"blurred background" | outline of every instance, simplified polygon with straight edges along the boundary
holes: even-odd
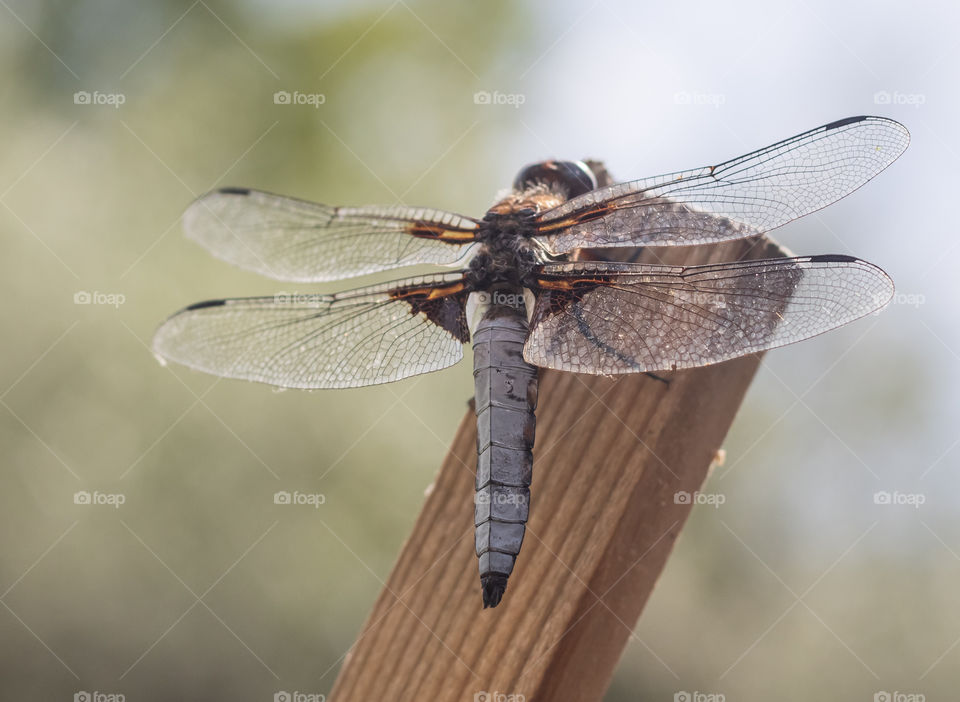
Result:
[[[3,353],[0,359],[0,632],[0,698],[53,700],[92,690],[137,699],[270,699],[279,690],[327,694],[413,522],[472,391],[470,363],[389,386],[338,392],[283,392],[158,365],[147,345],[165,316],[196,300],[302,290],[233,269],[182,238],[178,217],[194,197],[218,185],[244,185],[335,204],[410,203],[481,215],[523,164],[549,157],[603,159],[621,181],[715,163],[844,116],[876,113],[902,121],[912,132],[912,147],[885,174],[837,205],[774,233],[797,253],[851,253],[883,266],[898,284],[898,297],[887,310],[834,333],[768,354],[726,443],[726,461],[703,488],[724,503],[696,507],[628,648],[605,700],[762,700],[955,698],[960,650],[957,385],[960,362],[956,226],[958,79],[957,9],[940,3],[829,2],[642,4],[601,0],[591,3],[218,1],[0,0],[0,124],[0,216]],[[320,507],[273,504],[279,490],[324,496]]]

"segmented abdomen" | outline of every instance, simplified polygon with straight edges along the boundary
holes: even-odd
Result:
[[[488,309],[473,332],[475,392],[475,405],[478,428],[478,459],[476,479],[476,545],[485,608],[499,604],[523,540],[529,505],[529,487],[531,480],[537,397],[538,369],[523,360],[523,345],[528,332],[527,318],[519,311],[510,307],[495,306]]]

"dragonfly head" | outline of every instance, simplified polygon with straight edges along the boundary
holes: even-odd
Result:
[[[513,186],[517,191],[523,191],[537,184],[545,184],[554,189],[562,190],[568,199],[581,195],[597,188],[598,184],[596,176],[590,167],[581,161],[561,161],[550,160],[526,166],[520,171],[515,180]]]

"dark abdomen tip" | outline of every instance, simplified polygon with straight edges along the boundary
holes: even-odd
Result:
[[[507,578],[503,575],[495,573],[481,576],[483,603],[484,608],[492,608],[497,606],[500,602],[506,588]]]

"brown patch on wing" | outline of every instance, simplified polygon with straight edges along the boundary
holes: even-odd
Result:
[[[466,229],[462,228],[449,227],[423,222],[413,222],[406,229],[407,233],[415,237],[424,238],[454,243],[462,243],[475,240],[476,231],[475,228]]]
[[[576,212],[562,219],[538,224],[537,229],[537,234],[544,234],[601,218],[618,208],[613,203],[607,203]]]
[[[606,275],[590,275],[592,276],[562,277],[536,277],[537,307],[535,316],[548,317],[563,313],[568,313],[573,306],[581,301],[586,294],[601,286],[614,284],[613,277]],[[535,317],[533,324],[537,321]]]
[[[566,200],[561,195],[549,192],[539,192],[525,195],[512,194],[491,207],[487,212],[498,215],[508,215],[524,209],[532,209],[538,214],[563,204]]]
[[[468,293],[465,285],[461,280],[449,284],[425,287],[414,287],[398,288],[388,293],[392,299],[405,301],[411,306],[411,314],[422,314],[433,323],[447,331],[454,338],[462,343],[469,343],[470,336],[466,318],[465,306]]]
[[[554,315],[568,313],[590,293],[601,287],[618,287],[623,284],[619,279],[622,273],[594,273],[581,275],[541,275],[536,278],[533,288],[537,295],[537,306],[535,316],[549,317]],[[536,323],[536,317],[531,324]]]
[[[569,291],[591,289],[600,285],[608,285],[613,283],[613,278],[609,275],[591,275],[593,276],[565,277],[538,277],[535,284],[541,289],[546,290]]]

